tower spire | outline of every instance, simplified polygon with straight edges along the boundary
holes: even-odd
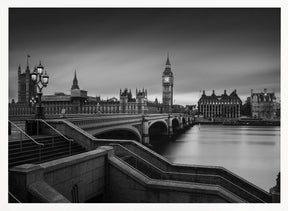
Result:
[[[27,55],[27,67],[29,67],[29,58],[31,57],[28,53]]]
[[[166,66],[170,66],[171,64],[169,58],[169,52],[167,52],[167,57]]]
[[[21,67],[19,63],[18,68],[18,74],[21,74]]]
[[[72,89],[80,89],[78,85],[78,81],[76,73],[76,68],[75,70],[73,82],[73,84],[71,88]]]

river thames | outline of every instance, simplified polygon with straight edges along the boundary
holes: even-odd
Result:
[[[155,138],[151,142],[153,146],[153,150],[164,156],[173,163],[203,165],[221,166],[262,188],[267,191],[276,184],[276,177],[280,169],[280,127],[240,126],[206,125],[196,125],[178,136],[173,140],[160,140]]]

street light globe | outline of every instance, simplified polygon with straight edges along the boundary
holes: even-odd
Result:
[[[37,71],[39,75],[42,75],[43,73],[44,68],[41,63],[42,62],[40,62],[37,68]]]
[[[37,72],[36,67],[33,72],[31,74],[31,80],[34,82],[38,81],[37,80],[37,75],[36,70]]]
[[[46,87],[49,81],[49,77],[45,71],[45,74],[41,76],[41,80],[44,87],[45,86]]]

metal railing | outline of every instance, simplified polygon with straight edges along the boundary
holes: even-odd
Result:
[[[180,172],[180,171],[188,173],[193,173],[210,174],[217,175],[232,183],[248,192],[264,201],[269,203],[272,199],[269,193],[250,182],[222,167],[214,166],[189,165],[181,164],[174,164],[169,161],[148,148],[145,149],[142,145],[134,141],[128,141],[119,143],[127,148],[128,148],[136,154],[144,158],[147,158],[151,157],[154,161],[150,162],[155,164],[155,159],[160,162],[165,166],[166,171],[173,172]]]
[[[117,156],[117,152],[119,152],[123,151],[127,153],[133,157],[135,162],[135,166],[134,166],[130,163],[131,166],[134,167],[143,173],[147,176],[153,179],[165,179],[165,172],[160,169],[152,164],[148,162],[144,159],[140,157],[125,147],[119,144],[111,143],[113,144],[109,144],[109,146],[113,146]],[[149,174],[145,173],[142,168],[142,170],[140,170],[141,168],[140,166],[144,167],[145,165],[146,170],[149,171]],[[127,163],[129,163],[128,161]]]
[[[216,185],[223,188],[235,196],[240,197],[245,200],[251,202],[257,203],[262,202],[260,203],[266,202],[262,199],[261,199],[243,188],[226,179],[219,175],[200,174],[190,173],[173,172],[169,171],[164,171],[160,169],[151,163],[142,158],[130,150],[120,144],[111,143],[110,146],[114,147],[115,152],[117,157],[118,152],[120,154],[124,152],[127,155],[131,155],[134,159],[135,163],[123,160],[125,162],[130,166],[135,168],[143,174],[147,176],[152,179],[171,180],[196,183],[203,184]]]
[[[22,138],[22,134],[23,134],[31,140],[36,144],[39,146],[39,161],[41,161],[41,157],[42,147],[41,149],[42,145],[44,148],[44,144],[42,143],[37,142],[37,141],[30,136],[24,131],[14,123],[11,121],[9,120],[7,121],[17,129],[20,131],[20,152],[22,152],[23,142],[22,144],[23,139]]]
[[[46,122],[45,120],[41,119],[36,119],[37,123],[39,122],[42,122],[43,123],[59,135],[67,141],[69,142],[69,153],[71,156],[71,151],[72,145],[71,143],[75,140],[67,138],[66,136],[56,129],[51,125]],[[52,145],[54,145],[54,137],[52,137]],[[37,124],[37,132],[39,129],[39,125]]]

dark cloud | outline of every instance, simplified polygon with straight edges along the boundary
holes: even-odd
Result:
[[[17,97],[17,68],[18,64],[25,66],[27,52],[31,55],[30,65],[35,65],[41,59],[50,76],[50,83],[44,92],[51,94],[58,91],[70,92],[74,72],[76,68],[81,89],[87,89],[90,95],[113,96],[118,97],[119,89],[127,87],[132,89],[146,87],[151,100],[155,97],[161,98],[161,77],[164,67],[167,52],[169,50],[175,79],[175,97],[177,102],[185,104],[196,103],[200,90],[230,90],[237,89],[241,96],[248,96],[251,89],[275,89],[279,95],[280,89],[280,9],[274,9],[163,9],[39,9],[22,9],[9,9],[9,99]]]

